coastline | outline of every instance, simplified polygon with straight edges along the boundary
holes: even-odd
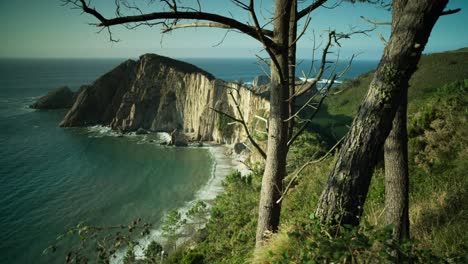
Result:
[[[196,193],[194,199],[187,202],[181,207],[176,210],[181,214],[182,218],[186,218],[186,214],[188,211],[196,202],[201,201],[205,203],[209,210],[213,205],[213,203],[217,196],[224,191],[222,184],[226,177],[236,170],[240,172],[242,176],[247,175],[251,172],[246,165],[240,162],[238,158],[231,154],[227,154],[228,150],[232,148],[232,146],[203,142],[203,146],[188,146],[188,148],[202,148],[207,150],[210,154],[213,163],[211,171],[211,176],[208,180],[205,185],[200,188]],[[162,235],[161,225],[156,228],[152,230],[149,235],[143,238],[139,239],[139,246],[134,249],[136,259],[144,259],[144,252],[149,244],[153,241],[163,244],[167,241]],[[122,263],[126,250],[122,249],[114,255],[117,257],[111,259],[111,263]],[[178,239],[177,244],[183,243],[189,241],[193,237],[182,237]],[[166,137],[165,133],[157,133],[160,138],[165,139]],[[207,223],[203,223],[200,227],[202,227]],[[183,227],[181,233],[185,230]]]

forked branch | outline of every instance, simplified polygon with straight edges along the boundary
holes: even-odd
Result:
[[[234,116],[217,109],[213,108],[210,108],[217,113],[225,116],[229,118],[235,122],[240,123],[243,127],[248,139],[255,148],[259,153],[265,160],[267,156],[265,151],[258,144],[251,134],[239,104],[234,95],[231,90],[228,94],[229,94],[236,108],[236,110],[239,116],[239,119]],[[225,88],[232,89],[231,87],[227,87]],[[235,89],[238,93],[238,90],[234,88],[234,91]]]

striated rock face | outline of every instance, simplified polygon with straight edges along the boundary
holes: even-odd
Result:
[[[30,105],[30,108],[41,109],[53,109],[70,108],[73,104],[75,100],[77,93],[72,92],[69,88],[65,86],[66,87],[61,87],[54,90],[50,92],[46,95],[39,98],[34,104]]]
[[[102,124],[109,125],[115,130],[128,131],[135,131],[140,128],[145,130],[171,132],[175,130],[180,131],[191,140],[213,141],[231,143],[245,140],[245,134],[241,126],[214,112],[212,108],[223,111],[238,117],[236,106],[228,92],[233,92],[234,97],[250,127],[256,126],[258,121],[254,115],[264,116],[268,115],[269,104],[267,100],[236,84],[230,83],[215,79],[212,75],[193,65],[165,57],[152,54],[147,54],[140,57],[139,61],[126,61],[88,86],[82,88],[73,106],[59,125],[64,127]]]

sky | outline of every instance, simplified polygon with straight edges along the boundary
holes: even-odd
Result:
[[[119,25],[112,28],[113,38],[118,39],[117,43],[109,41],[108,31],[98,32],[98,28],[88,23],[97,23],[96,19],[68,6],[63,6],[60,0],[16,0],[12,1],[0,0],[0,58],[135,58],[146,53],[153,53],[178,58],[192,58],[196,57],[207,58],[215,57],[232,58],[249,58],[262,53],[262,44],[250,37],[231,31],[225,36],[226,31],[222,29],[203,28],[179,29],[167,34],[162,34],[159,27],[140,27],[131,31]],[[343,3],[335,9],[319,8],[312,14],[310,25],[304,36],[298,44],[298,58],[311,58],[314,45],[319,48],[328,30],[333,29],[339,32],[347,32],[351,29],[367,29],[373,27],[359,17],[361,16],[380,21],[390,21],[391,13],[383,8],[367,4]],[[462,11],[454,15],[441,17],[434,28],[425,51],[427,53],[450,50],[468,46],[468,0],[450,0],[448,8],[462,8]],[[341,41],[340,58],[345,59],[354,54],[358,55],[358,59],[379,59],[383,49],[379,34],[389,39],[389,26],[380,26],[367,35],[355,35],[351,39]],[[233,17],[243,22],[249,22],[249,17],[245,11],[234,5],[228,0],[201,0],[202,6],[206,11]],[[111,18],[115,11],[114,0],[94,0],[92,5],[102,12],[105,17]],[[259,17],[270,17],[274,0],[257,0],[257,10]],[[144,12],[155,12],[162,5],[157,1],[151,5],[145,4],[141,6]],[[181,0],[180,3],[190,3],[194,0]],[[138,0],[139,4],[150,2],[145,0]],[[303,5],[309,4],[313,0],[305,0]]]

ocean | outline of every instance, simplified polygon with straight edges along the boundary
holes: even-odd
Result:
[[[66,110],[37,111],[27,107],[39,97],[60,86],[67,85],[73,89],[91,82],[120,63],[124,59],[0,59],[0,263],[63,263],[64,256],[42,257],[41,253],[46,247],[54,242],[57,235],[80,222],[96,225],[126,224],[137,218],[141,218],[158,226],[164,213],[171,209],[182,208],[205,192],[212,182],[216,163],[210,148],[173,148],[161,146],[156,143],[157,135],[133,135],[117,137],[105,127],[75,128],[59,128],[58,124],[65,114]],[[185,59],[222,79],[251,82],[254,77],[264,72],[253,59]],[[377,61],[356,61],[343,78],[352,78],[376,68]],[[298,75],[309,70],[310,60],[299,64]],[[341,63],[339,68],[344,68],[346,63]]]

